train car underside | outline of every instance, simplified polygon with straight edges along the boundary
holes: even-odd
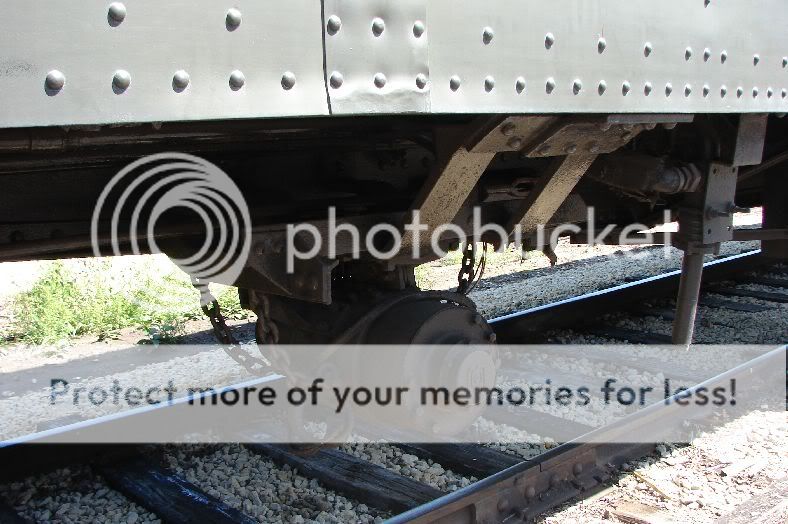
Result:
[[[414,281],[414,266],[436,258],[435,246],[405,230],[416,209],[427,232],[452,223],[438,236],[440,249],[483,242],[499,247],[514,240],[528,249],[538,248],[537,232],[569,231],[574,242],[591,242],[589,231],[616,225],[602,242],[613,242],[613,234],[632,224],[652,226],[678,216],[679,233],[663,239],[685,250],[685,280],[680,293],[674,341],[689,342],[702,257],[728,239],[761,239],[767,256],[786,258],[788,119],[762,114],[597,114],[487,115],[351,117],[197,122],[61,128],[19,128],[0,131],[0,261],[106,255],[117,225],[109,211],[95,214],[96,203],[103,194],[116,205],[122,188],[132,199],[141,197],[142,185],[134,189],[133,180],[107,194],[108,181],[130,163],[147,155],[175,151],[196,155],[218,166],[236,185],[249,208],[251,249],[245,253],[241,272],[225,283],[239,286],[243,305],[258,312],[258,339],[262,342],[299,343],[482,343],[495,341],[491,329],[462,294],[419,291]],[[211,232],[194,212],[180,207],[155,217],[153,208],[140,205],[137,218],[119,214],[120,224],[133,233],[150,227],[155,244],[115,235],[114,254],[161,251],[179,259],[197,252]],[[314,235],[288,233],[287,226],[310,224],[325,233],[332,208],[338,224],[353,225],[365,236],[380,223],[369,237],[376,250],[389,252],[383,260],[345,233],[338,233],[334,246],[316,245]],[[763,205],[763,229],[734,235],[731,218],[736,209]],[[474,230],[474,209],[482,224],[502,227],[508,238]],[[285,244],[294,241],[306,257],[293,259]],[[400,244],[393,249],[392,231],[404,231]],[[473,271],[472,264],[459,279],[467,285]]]

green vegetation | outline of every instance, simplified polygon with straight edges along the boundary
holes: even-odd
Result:
[[[12,305],[13,320],[6,338],[9,341],[40,344],[48,344],[79,336],[94,335],[99,339],[114,338],[119,330],[126,328],[137,328],[145,331],[152,341],[165,341],[184,333],[185,322],[202,317],[196,292],[186,276],[173,272],[163,277],[154,274],[147,268],[122,272],[112,271],[108,260],[87,262],[83,271],[71,270],[61,262],[54,262],[30,290],[17,296]],[[245,314],[238,301],[237,291],[233,288],[224,287],[216,296],[227,318],[243,318]]]

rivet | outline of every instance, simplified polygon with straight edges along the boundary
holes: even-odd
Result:
[[[514,123],[508,122],[501,128],[501,133],[505,136],[513,136],[516,130],[516,127]]]
[[[64,87],[65,83],[65,77],[63,73],[58,70],[52,70],[47,73],[45,83],[46,87],[50,90],[55,91],[60,91]]]
[[[582,83],[579,79],[575,79],[572,86],[573,92],[576,95],[580,93],[582,89]]]
[[[177,91],[182,91],[189,85],[190,81],[190,76],[186,71],[182,70],[175,71],[172,81],[173,89]]]
[[[685,87],[684,91],[685,97],[689,97],[692,92],[692,88],[691,85],[687,84]]]
[[[704,0],[704,7],[708,7],[709,4],[710,6],[711,1],[712,0]]]
[[[689,61],[692,56],[693,52],[691,48],[692,47],[687,47],[685,51],[685,60]]]
[[[120,2],[114,2],[109,5],[108,11],[108,16],[112,22],[119,24],[124,20],[127,14],[127,10],[124,4]]]
[[[290,71],[286,71],[283,75],[281,79],[281,84],[284,90],[288,90],[292,89],[296,83],[296,78],[294,74]]]
[[[721,85],[720,94],[721,98],[724,98],[727,94],[727,87],[723,85],[722,87]]]
[[[704,62],[706,62],[710,59],[711,55],[711,52],[709,48],[706,48],[705,47],[703,56]]]
[[[488,26],[483,29],[483,43],[486,45],[490,44],[493,39],[494,36],[494,32],[492,28]]]
[[[546,84],[546,91],[548,94],[552,92],[555,88],[555,83],[554,79],[551,77],[547,79]]]
[[[573,154],[577,151],[577,147],[576,144],[570,144],[565,147],[564,152],[567,154]]]
[[[332,88],[337,89],[342,86],[344,80],[342,74],[337,71],[333,71],[331,75],[329,81]]]
[[[602,54],[606,48],[606,40],[604,37],[600,37],[598,41],[597,47],[599,55],[600,54]]]
[[[651,43],[650,42],[646,42],[644,46],[644,56],[649,57],[653,50],[653,47]]]
[[[236,91],[240,89],[244,86],[245,82],[245,75],[239,70],[235,70],[230,73],[229,80],[229,85],[232,90]]]
[[[375,36],[380,36],[384,32],[385,28],[385,22],[380,18],[374,18],[372,22],[372,31]]]
[[[631,89],[631,85],[628,81],[624,81],[622,85],[622,92],[623,96],[625,96],[629,93]]]
[[[525,497],[530,499],[531,498],[535,497],[536,493],[535,489],[533,486],[529,486],[525,488],[524,493]]]
[[[515,85],[516,91],[519,95],[521,93],[525,90],[526,86],[526,82],[524,78],[519,76],[516,80]]]
[[[738,87],[736,93],[738,98],[741,98],[743,95],[743,89],[740,85],[740,87]]]
[[[428,82],[426,75],[419,73],[416,77],[416,84],[419,89],[424,89],[426,86]]]
[[[461,80],[459,76],[455,75],[450,78],[450,88],[452,91],[456,91],[460,88],[461,84]]]
[[[785,68],[788,66],[788,57],[783,57],[782,62],[782,67]]]
[[[673,88],[671,83],[667,83],[665,87],[665,93],[666,97],[669,97],[672,93]]]
[[[653,88],[651,83],[650,82],[646,82],[644,86],[644,93],[647,97],[651,93]]]
[[[606,90],[607,86],[605,81],[603,80],[601,80],[598,85],[598,93],[599,95],[603,95]]]
[[[495,85],[495,81],[493,77],[491,76],[487,76],[484,81],[484,85],[485,91],[489,92],[493,90]]]
[[[508,146],[512,149],[520,149],[522,146],[522,141],[520,138],[514,137],[507,142]]]
[[[757,66],[760,60],[760,58],[758,54],[754,54],[756,55],[753,55],[753,65],[756,66]]]
[[[373,81],[376,87],[381,88],[383,88],[386,84],[387,80],[386,76],[382,73],[378,73],[374,75]]]
[[[420,20],[418,20],[414,22],[413,29],[413,33],[416,38],[420,38],[423,34],[425,31],[425,27],[424,23]]]
[[[336,15],[332,15],[328,18],[326,26],[328,33],[332,35],[336,34],[340,30],[342,23],[341,19]]]
[[[703,97],[708,97],[708,96],[710,92],[710,88],[708,85],[704,85],[702,89]]]
[[[129,86],[131,81],[130,74],[125,70],[116,70],[113,76],[112,82],[113,86],[117,91],[122,92],[126,90]]]
[[[552,147],[548,144],[544,144],[538,148],[537,153],[544,156],[545,155],[550,152],[551,148]]]
[[[753,98],[757,98],[759,91],[758,87],[754,87],[752,91],[752,94]]]
[[[784,88],[783,88],[781,92],[781,95],[784,100],[788,95],[788,90]]]
[[[553,46],[555,42],[555,38],[553,34],[551,33],[547,33],[545,37],[545,46],[548,50],[549,49]]]
[[[230,8],[226,14],[226,21],[225,19],[227,29],[232,31],[233,30],[240,26],[242,19],[242,14],[238,9],[234,8]]]
[[[770,86],[767,90],[767,98],[772,98],[773,94],[773,90]]]
[[[728,54],[727,56],[727,51],[723,50],[720,55],[720,59],[721,63],[725,63],[727,60]]]

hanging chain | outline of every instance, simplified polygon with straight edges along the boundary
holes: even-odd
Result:
[[[466,295],[474,289],[483,276],[486,265],[486,252],[487,244],[482,242],[482,251],[478,265],[474,268],[476,249],[475,243],[471,241],[466,243],[463,249],[463,255],[460,270],[458,276],[458,284],[457,293]]]
[[[261,307],[256,310],[258,317],[258,328],[257,333],[259,342],[265,344],[277,344],[279,340],[279,332],[278,327],[274,321],[270,318],[270,302],[267,296],[261,295],[259,300]]]
[[[192,285],[199,291],[201,308],[204,313],[209,319],[211,323],[215,337],[223,347],[224,351],[236,362],[252,374],[258,374],[261,368],[266,368],[267,364],[263,359],[249,355],[239,344],[232,334],[221,311],[219,304],[215,297],[211,293],[207,284],[200,282],[198,278],[192,277]]]

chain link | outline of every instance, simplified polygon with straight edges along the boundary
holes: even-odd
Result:
[[[474,268],[476,247],[474,242],[468,241],[463,248],[463,252],[461,266],[458,276],[458,284],[457,292],[464,295],[468,293],[474,277]]]
[[[192,277],[192,285],[200,292],[200,298],[201,308],[204,313],[210,320],[214,334],[219,343],[223,345],[224,350],[235,362],[239,364],[252,374],[258,374],[260,370],[267,367],[266,362],[261,358],[250,355],[240,346],[227,325],[218,302],[215,297],[211,294],[207,284],[200,282],[199,279]]]

